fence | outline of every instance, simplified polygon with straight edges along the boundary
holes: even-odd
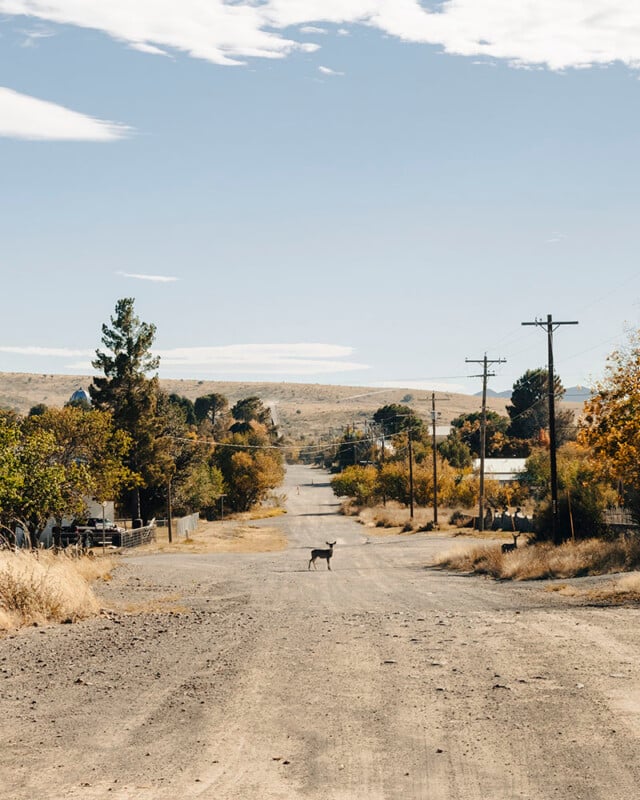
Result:
[[[175,520],[176,528],[176,535],[188,538],[189,533],[195,531],[197,528],[199,520],[199,513],[195,513]]]
[[[154,518],[149,525],[139,528],[124,531],[120,535],[120,546],[123,548],[129,548],[138,546],[155,540],[156,536],[156,526]]]
[[[622,507],[607,509],[604,513],[604,520],[607,525],[614,525],[635,526],[636,523],[630,510]]]

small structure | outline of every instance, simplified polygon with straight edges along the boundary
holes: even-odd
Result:
[[[91,405],[91,400],[90,396],[84,388],[80,387],[75,391],[74,391],[69,399],[68,403],[80,404],[84,405],[85,404]]]
[[[484,471],[485,477],[496,480],[501,484],[505,484],[510,483],[518,479],[519,475],[525,470],[526,458],[486,458],[484,464]],[[480,470],[480,458],[473,459],[473,466],[474,470]]]

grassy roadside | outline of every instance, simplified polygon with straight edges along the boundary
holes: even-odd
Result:
[[[100,606],[91,588],[91,583],[98,580],[110,580],[113,562],[110,558],[101,556],[73,558],[64,553],[55,554],[51,551],[0,551],[0,631],[5,631],[29,625],[38,624],[73,622],[99,614]]]
[[[197,530],[190,533],[188,537],[173,535],[171,544],[168,540],[168,532],[166,528],[157,529],[156,541],[136,548],[135,554],[170,553],[190,553],[194,554],[213,553],[254,553],[273,552],[285,549],[288,541],[282,530],[276,526],[256,525],[250,524],[254,518],[247,515],[246,519],[233,519],[209,522],[200,521]],[[269,513],[268,517],[275,516]]]
[[[546,543],[518,547],[515,551],[503,553],[500,544],[488,544],[459,546],[441,555],[433,566],[449,570],[486,575],[498,580],[532,580],[582,577],[632,571],[640,568],[640,539],[619,539],[611,541],[592,539],[576,542],[567,542],[558,547]]]

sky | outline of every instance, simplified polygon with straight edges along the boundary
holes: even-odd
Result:
[[[520,324],[538,319],[580,322],[559,328],[554,337],[555,367],[565,386],[589,385],[603,375],[607,357],[640,323],[639,205],[640,6],[632,0],[254,0],[0,0],[0,273],[5,291],[0,322],[0,371],[89,374],[102,329],[121,297],[134,297],[139,318],[156,325],[161,377],[254,381],[284,381],[478,392],[478,367],[464,359],[502,359],[488,385],[505,390],[526,370],[546,365],[547,343],[544,329]]]

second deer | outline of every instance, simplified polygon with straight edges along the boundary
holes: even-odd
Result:
[[[325,559],[327,562],[327,567],[330,571],[330,560],[333,554],[333,548],[337,542],[325,542],[330,547],[327,549],[312,549],[308,567],[309,571],[312,563],[313,563],[314,569],[318,569],[315,564],[316,559]]]
[[[515,551],[517,548],[517,539],[522,534],[518,533],[513,533],[512,535],[514,540],[513,543],[503,543],[501,549],[503,554]]]

